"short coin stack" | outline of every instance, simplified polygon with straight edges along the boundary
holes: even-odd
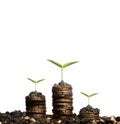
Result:
[[[46,103],[45,98],[45,96],[41,94],[43,93],[38,92],[34,91],[36,92],[32,92],[27,96],[25,97],[26,101],[26,115],[29,116],[36,118],[39,118],[44,119],[46,116],[46,106],[45,101]]]
[[[93,108],[93,107],[89,105],[87,106],[82,108],[79,113],[80,120],[87,118],[87,119],[91,119],[92,121],[92,119],[96,120],[99,119],[99,111],[101,111],[97,108]]]
[[[53,113],[53,118],[56,119],[63,119],[67,117],[69,117],[73,114],[72,111],[73,109],[72,102],[73,104],[72,100],[73,102],[72,93],[72,89],[71,85],[66,83],[63,81],[62,80],[59,84],[55,84],[52,89],[52,92],[53,96],[52,94],[53,100],[53,111],[52,109]]]

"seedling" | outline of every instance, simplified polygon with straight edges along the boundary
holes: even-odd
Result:
[[[61,71],[61,82],[63,79],[63,69],[71,65],[79,62],[80,61],[75,61],[66,63],[62,65],[62,64],[59,63],[52,60],[47,59],[49,60],[48,61],[59,67],[60,67]]]
[[[37,91],[36,87],[37,83],[41,82],[46,79],[36,80],[34,80],[30,78],[26,78],[35,84],[35,91]]]
[[[90,98],[93,96],[97,95],[99,93],[87,94],[83,92],[79,92],[88,98],[88,105],[90,105]]]

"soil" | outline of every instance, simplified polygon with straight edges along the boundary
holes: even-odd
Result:
[[[58,119],[54,119],[53,120],[52,115],[46,115],[46,118],[45,119],[35,118],[27,116],[26,117],[26,113],[24,112],[19,111],[21,110],[16,110],[12,112],[0,113],[0,124],[115,124],[113,123],[119,122],[120,124],[120,117],[114,117],[114,120],[113,117],[99,117],[97,120],[88,118],[81,119],[80,120],[79,115],[73,114],[71,117],[63,119],[63,120]]]

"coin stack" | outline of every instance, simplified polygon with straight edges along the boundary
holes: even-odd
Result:
[[[69,117],[73,114],[72,111],[73,109],[72,102],[73,104],[72,100],[73,102],[72,93],[72,89],[71,85],[66,83],[63,81],[62,80],[59,84],[55,84],[52,89],[52,92],[53,96],[52,94],[53,100],[53,111],[52,109],[53,113],[53,118],[56,119],[63,119],[67,117]]]
[[[95,120],[99,119],[99,111],[101,111],[97,108],[93,108],[93,107],[89,105],[87,106],[82,108],[79,113],[79,117],[81,120],[86,118],[90,119],[94,119]]]
[[[46,105],[45,96],[41,94],[43,93],[38,92],[34,91],[36,92],[31,92],[29,95],[25,97],[26,101],[26,115],[31,117],[45,119],[46,115]]]

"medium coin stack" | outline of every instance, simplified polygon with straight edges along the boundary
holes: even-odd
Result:
[[[72,112],[73,108],[72,104],[73,102],[72,93],[72,89],[71,85],[66,83],[63,81],[62,80],[59,84],[55,84],[52,89],[52,92],[53,96],[52,94],[53,100],[53,111],[52,109],[53,113],[53,118],[56,119],[63,119],[67,117],[69,117],[73,114]]]
[[[26,115],[31,117],[44,119],[46,116],[46,105],[45,96],[41,94],[43,93],[38,92],[34,91],[36,92],[32,92],[27,96],[25,97],[26,101]]]

